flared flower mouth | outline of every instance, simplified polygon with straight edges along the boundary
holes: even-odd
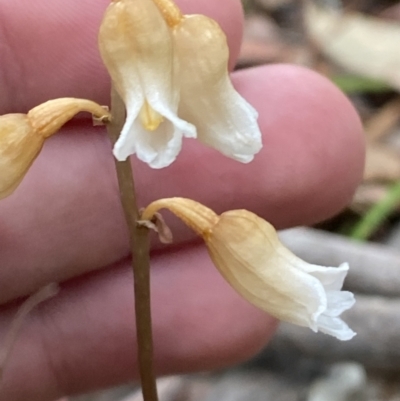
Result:
[[[336,268],[323,267],[309,264],[309,268],[306,272],[319,280],[323,286],[326,295],[327,303],[325,308],[319,313],[313,316],[313,324],[309,326],[315,332],[320,331],[336,337],[341,340],[348,340],[354,337],[355,334],[339,317],[343,312],[351,308],[355,303],[354,295],[350,292],[341,290],[345,278],[348,272],[349,268],[348,263],[344,263]],[[316,272],[318,274],[312,274]]]
[[[147,163],[153,168],[161,168],[166,167],[174,161],[181,150],[183,137],[196,138],[196,130],[194,126],[179,118],[170,110],[162,105],[156,105],[157,111],[144,99],[142,103],[127,108],[128,112],[127,119],[119,138],[114,147],[113,153],[116,158],[121,161],[125,160],[132,154],[136,154],[140,160]],[[138,103],[138,97],[134,101]]]
[[[199,234],[204,239],[211,258],[220,272],[236,291],[254,305],[279,319],[310,328],[316,332],[320,331],[342,340],[350,340],[355,334],[339,316],[354,305],[354,294],[341,290],[349,268],[348,264],[344,263],[338,267],[326,267],[309,264],[296,256],[281,243],[273,226],[258,216],[246,210],[234,210],[223,213],[219,216],[206,207],[192,200],[181,198],[171,198],[155,201],[146,208],[142,217],[149,220],[160,208],[166,208],[171,211]]]

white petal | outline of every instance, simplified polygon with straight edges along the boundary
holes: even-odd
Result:
[[[347,274],[350,266],[346,263],[341,264],[339,267],[328,267],[310,264],[301,259],[295,255],[281,243],[280,244],[282,245],[275,250],[280,254],[281,257],[285,259],[287,263],[292,265],[304,272],[309,274],[319,280],[324,287],[325,291],[332,290],[339,290],[342,288],[344,280]]]
[[[261,134],[257,122],[257,113],[251,105],[233,88],[228,75],[227,64],[229,54],[225,36],[215,21],[200,15],[194,15],[186,18],[174,31],[174,37],[178,56],[181,63],[180,79],[181,83],[181,99],[179,113],[184,119],[196,125],[198,139],[204,143],[217,149],[224,154],[245,163],[250,162],[262,146],[261,141]]]
[[[222,85],[198,89],[187,87],[182,90],[182,101],[179,113],[196,126],[198,138],[203,143],[216,149],[225,155],[241,162],[247,163],[253,160],[254,156],[262,148],[261,139],[261,134],[257,122],[254,109],[239,95],[233,87],[227,76]],[[196,96],[191,95],[196,92]]]
[[[344,281],[349,269],[348,263],[344,263],[337,267],[327,267],[309,264],[305,262],[301,263],[303,264],[299,264],[299,267],[313,276],[319,279],[327,291],[334,290],[339,290],[342,288]]]
[[[138,158],[147,163],[153,168],[162,168],[171,164],[176,158],[181,149],[183,132],[186,127],[187,123],[177,118],[173,118],[171,122],[166,118],[155,131],[149,131],[144,128],[138,116],[144,100],[142,94],[139,92],[127,101],[127,119],[119,138],[114,147],[114,154],[117,159],[122,161],[131,155],[136,153]]]
[[[178,104],[169,103],[164,103],[162,99],[156,99],[155,100],[156,96],[152,96],[147,99],[152,108],[155,110],[174,125],[177,131],[181,131],[182,135],[188,138],[196,138],[197,134],[196,127],[193,125],[179,118],[177,115]],[[150,89],[148,93],[152,94]]]
[[[168,166],[175,160],[181,149],[182,144],[183,128],[185,128],[185,122],[179,119],[173,121],[177,124],[165,119],[155,131],[149,131],[145,129],[137,115],[138,111],[135,107],[129,107],[126,122],[119,138],[114,147],[114,154],[117,159],[122,161],[131,155],[136,153],[138,158],[147,163],[153,168],[162,168]],[[180,125],[180,120],[184,123]]]
[[[113,153],[117,160],[122,161],[126,160],[129,156],[135,153],[137,136],[135,130],[136,126],[135,121],[137,121],[138,115],[141,108],[144,102],[144,97],[139,89],[134,95],[130,93],[127,103],[127,117],[124,125],[120,135],[117,141],[114,146]]]
[[[356,334],[353,330],[351,330],[345,322],[339,318],[324,316],[326,315],[321,315],[318,321],[318,329],[322,332],[333,336],[340,340],[345,341],[352,339]]]
[[[147,131],[138,120],[133,125],[135,141],[135,152],[138,158],[149,165],[153,168],[163,168],[171,164],[175,160],[181,149],[182,143],[182,133],[174,127],[174,126],[171,122],[167,120],[161,123],[159,127],[154,131]]]
[[[354,294],[350,292],[346,291],[327,291],[327,307],[325,311],[324,310],[324,315],[334,317],[338,316],[346,310],[350,309],[355,303]]]

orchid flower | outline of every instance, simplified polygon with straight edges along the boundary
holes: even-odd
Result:
[[[354,305],[355,301],[352,293],[341,289],[349,268],[345,263],[336,268],[309,264],[297,257],[281,243],[273,226],[253,213],[246,210],[234,210],[223,213],[219,216],[208,208],[193,200],[181,198],[171,198],[154,201],[142,213],[142,220],[151,220],[154,214],[161,208],[167,208],[202,237],[207,247],[210,257],[221,274],[236,291],[251,303],[279,319],[331,335],[341,340],[350,340],[355,334],[340,317],[341,313]]]
[[[257,124],[257,112],[236,92],[230,81],[227,67],[229,52],[225,35],[216,22],[202,15],[184,16],[171,0],[114,0],[108,7],[101,25],[99,35],[99,47],[101,55],[117,91],[125,103],[127,114],[127,119],[114,149],[114,156],[121,161],[134,154],[153,168],[164,168],[175,160],[181,149],[183,137],[196,138],[226,155],[245,163],[250,162],[261,147],[261,134]]]

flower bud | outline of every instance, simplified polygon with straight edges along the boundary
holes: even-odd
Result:
[[[44,138],[36,133],[33,129],[27,116],[23,114],[9,114],[0,117],[0,199],[4,198],[11,194],[19,184],[32,163],[40,151],[44,142]]]
[[[339,317],[342,312],[350,308],[354,303],[353,293],[340,290],[349,267],[345,263],[337,268],[312,265],[305,262],[290,252],[280,241],[275,230],[271,224],[247,210],[236,210],[225,212],[219,216],[206,207],[192,200],[181,198],[159,199],[149,205],[142,214],[142,219],[148,219],[161,208],[167,208],[203,237],[213,262],[223,276],[240,295],[259,308],[280,319],[302,326],[308,326],[314,331],[320,331],[332,335],[341,340],[351,339],[355,334]]]
[[[105,122],[110,118],[109,113],[102,107],[94,102],[82,99],[65,98],[52,100],[35,107],[26,114],[11,114],[0,116],[0,199],[4,198],[12,193],[22,180],[31,165],[41,150],[45,139],[57,132],[63,125],[78,113],[82,111],[86,111],[91,113],[97,118]]]

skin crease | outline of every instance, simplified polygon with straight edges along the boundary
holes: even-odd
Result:
[[[0,202],[0,303],[0,340],[4,335],[16,310],[16,299],[51,281],[64,281],[59,295],[36,309],[25,324],[6,370],[0,401],[51,401],[65,394],[77,393],[122,382],[137,376],[133,310],[132,281],[128,259],[128,241],[119,199],[110,147],[103,128],[91,127],[91,121],[85,116],[75,121],[46,143],[43,151],[16,192]],[[235,208],[247,208],[266,218],[279,228],[315,222],[333,215],[349,201],[362,175],[364,156],[362,128],[355,112],[346,98],[325,79],[312,72],[294,66],[266,66],[233,73],[233,84],[260,113],[259,121],[264,137],[264,148],[251,164],[245,165],[235,162],[192,140],[187,140],[179,158],[169,169],[153,170],[133,158],[140,204],[144,205],[159,197],[184,196],[200,201],[219,212]],[[195,237],[180,223],[166,214],[175,238],[174,249],[159,248],[152,259],[153,315],[157,370],[159,374],[216,368],[236,363],[253,355],[272,335],[276,322],[241,299],[220,277],[201,244],[187,244]],[[1,113],[22,111],[50,98],[65,96],[84,97],[108,104],[109,82],[96,48],[96,33],[107,1],[90,0],[65,2],[38,0],[34,2],[0,0],[0,60]],[[242,10],[239,1],[184,0],[180,3],[184,11],[204,13],[217,19],[227,33],[233,66],[240,44]]]

